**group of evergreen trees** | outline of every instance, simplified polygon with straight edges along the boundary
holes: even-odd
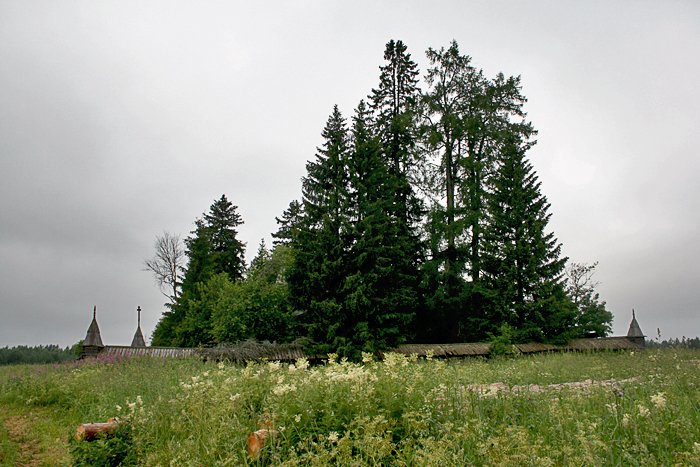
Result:
[[[279,219],[272,252],[263,243],[249,268],[245,269],[243,244],[237,239],[236,227],[243,223],[235,208],[223,195],[199,221],[186,243],[188,262],[179,294],[158,325],[153,337],[153,345],[210,345],[250,338],[283,341],[306,337],[316,352],[334,351],[353,358],[361,351],[375,352],[408,341],[439,342],[478,341],[503,332],[517,340],[562,341],[595,330],[599,336],[609,332],[612,316],[594,296],[597,313],[580,320],[582,309],[566,287],[560,243],[547,228],[550,205],[541,193],[539,180],[526,155],[536,132],[526,118],[519,77],[487,78],[453,42],[447,49],[427,50],[429,66],[421,92],[417,67],[401,40],[387,43],[377,88],[357,106],[349,122],[335,106],[322,132],[323,143],[306,167],[301,201],[293,201]]]

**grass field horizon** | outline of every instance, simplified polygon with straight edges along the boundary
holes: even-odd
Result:
[[[650,349],[642,351],[544,354],[512,358],[443,360],[387,354],[382,362],[367,354],[362,364],[339,360],[331,355],[322,365],[312,366],[303,358],[294,363],[264,362],[244,366],[189,359],[138,358],[108,361],[92,360],[50,365],[19,365],[0,367],[0,465],[89,465],[97,459],[122,459],[123,465],[593,465],[700,465],[700,351],[684,349]],[[80,423],[105,421],[116,416],[128,430],[118,442],[103,440],[90,443],[69,441]],[[270,432],[259,455],[251,459],[246,449],[249,434],[261,428]]]

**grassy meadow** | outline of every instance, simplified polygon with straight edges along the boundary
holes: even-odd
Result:
[[[416,465],[700,465],[700,351],[657,349],[639,352],[548,354],[504,359],[445,361],[388,354],[382,362],[367,356],[361,365],[338,360],[332,356],[323,365],[311,366],[304,359],[292,364],[269,362],[240,366],[189,359],[171,360],[148,358],[117,361],[87,361],[50,365],[0,366],[0,465],[101,465],[119,460],[125,465]],[[124,422],[117,438],[86,442],[70,441],[79,423],[105,421],[113,416]],[[258,457],[250,458],[245,447],[250,433],[262,428],[269,431]]]

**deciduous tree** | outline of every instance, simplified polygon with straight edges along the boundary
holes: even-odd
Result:
[[[576,326],[577,334],[582,337],[586,336],[605,337],[610,333],[613,316],[611,312],[607,310],[605,301],[601,301],[599,294],[595,289],[601,284],[593,278],[598,262],[592,264],[569,262],[565,269],[567,294],[576,307]]]
[[[152,272],[162,294],[168,298],[168,306],[176,302],[181,290],[181,277],[184,267],[186,258],[185,253],[180,236],[164,232],[161,236],[157,236],[154,245],[155,252],[153,257],[144,261],[146,271]]]

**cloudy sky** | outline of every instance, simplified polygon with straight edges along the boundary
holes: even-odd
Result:
[[[552,206],[551,228],[562,243],[564,253],[576,262],[599,262],[597,277],[601,295],[615,315],[614,333],[625,334],[634,308],[643,331],[654,336],[659,327],[663,338],[700,335],[700,200],[698,135],[700,127],[700,3],[693,1],[444,1],[428,2],[408,1],[239,1],[52,1],[0,0],[0,346],[49,344],[70,345],[85,337],[95,304],[104,342],[129,345],[135,329],[137,305],[143,308],[142,328],[149,337],[163,309],[164,300],[142,262],[152,254],[155,237],[165,231],[187,235],[196,219],[223,193],[237,206],[246,224],[239,230],[251,258],[260,240],[276,230],[275,218],[300,194],[300,180],[321,139],[320,133],[334,103],[347,115],[376,85],[385,43],[391,38],[403,40],[424,72],[426,48],[447,46],[453,38],[486,74],[521,75],[529,117],[539,131],[538,144],[529,154]]]

